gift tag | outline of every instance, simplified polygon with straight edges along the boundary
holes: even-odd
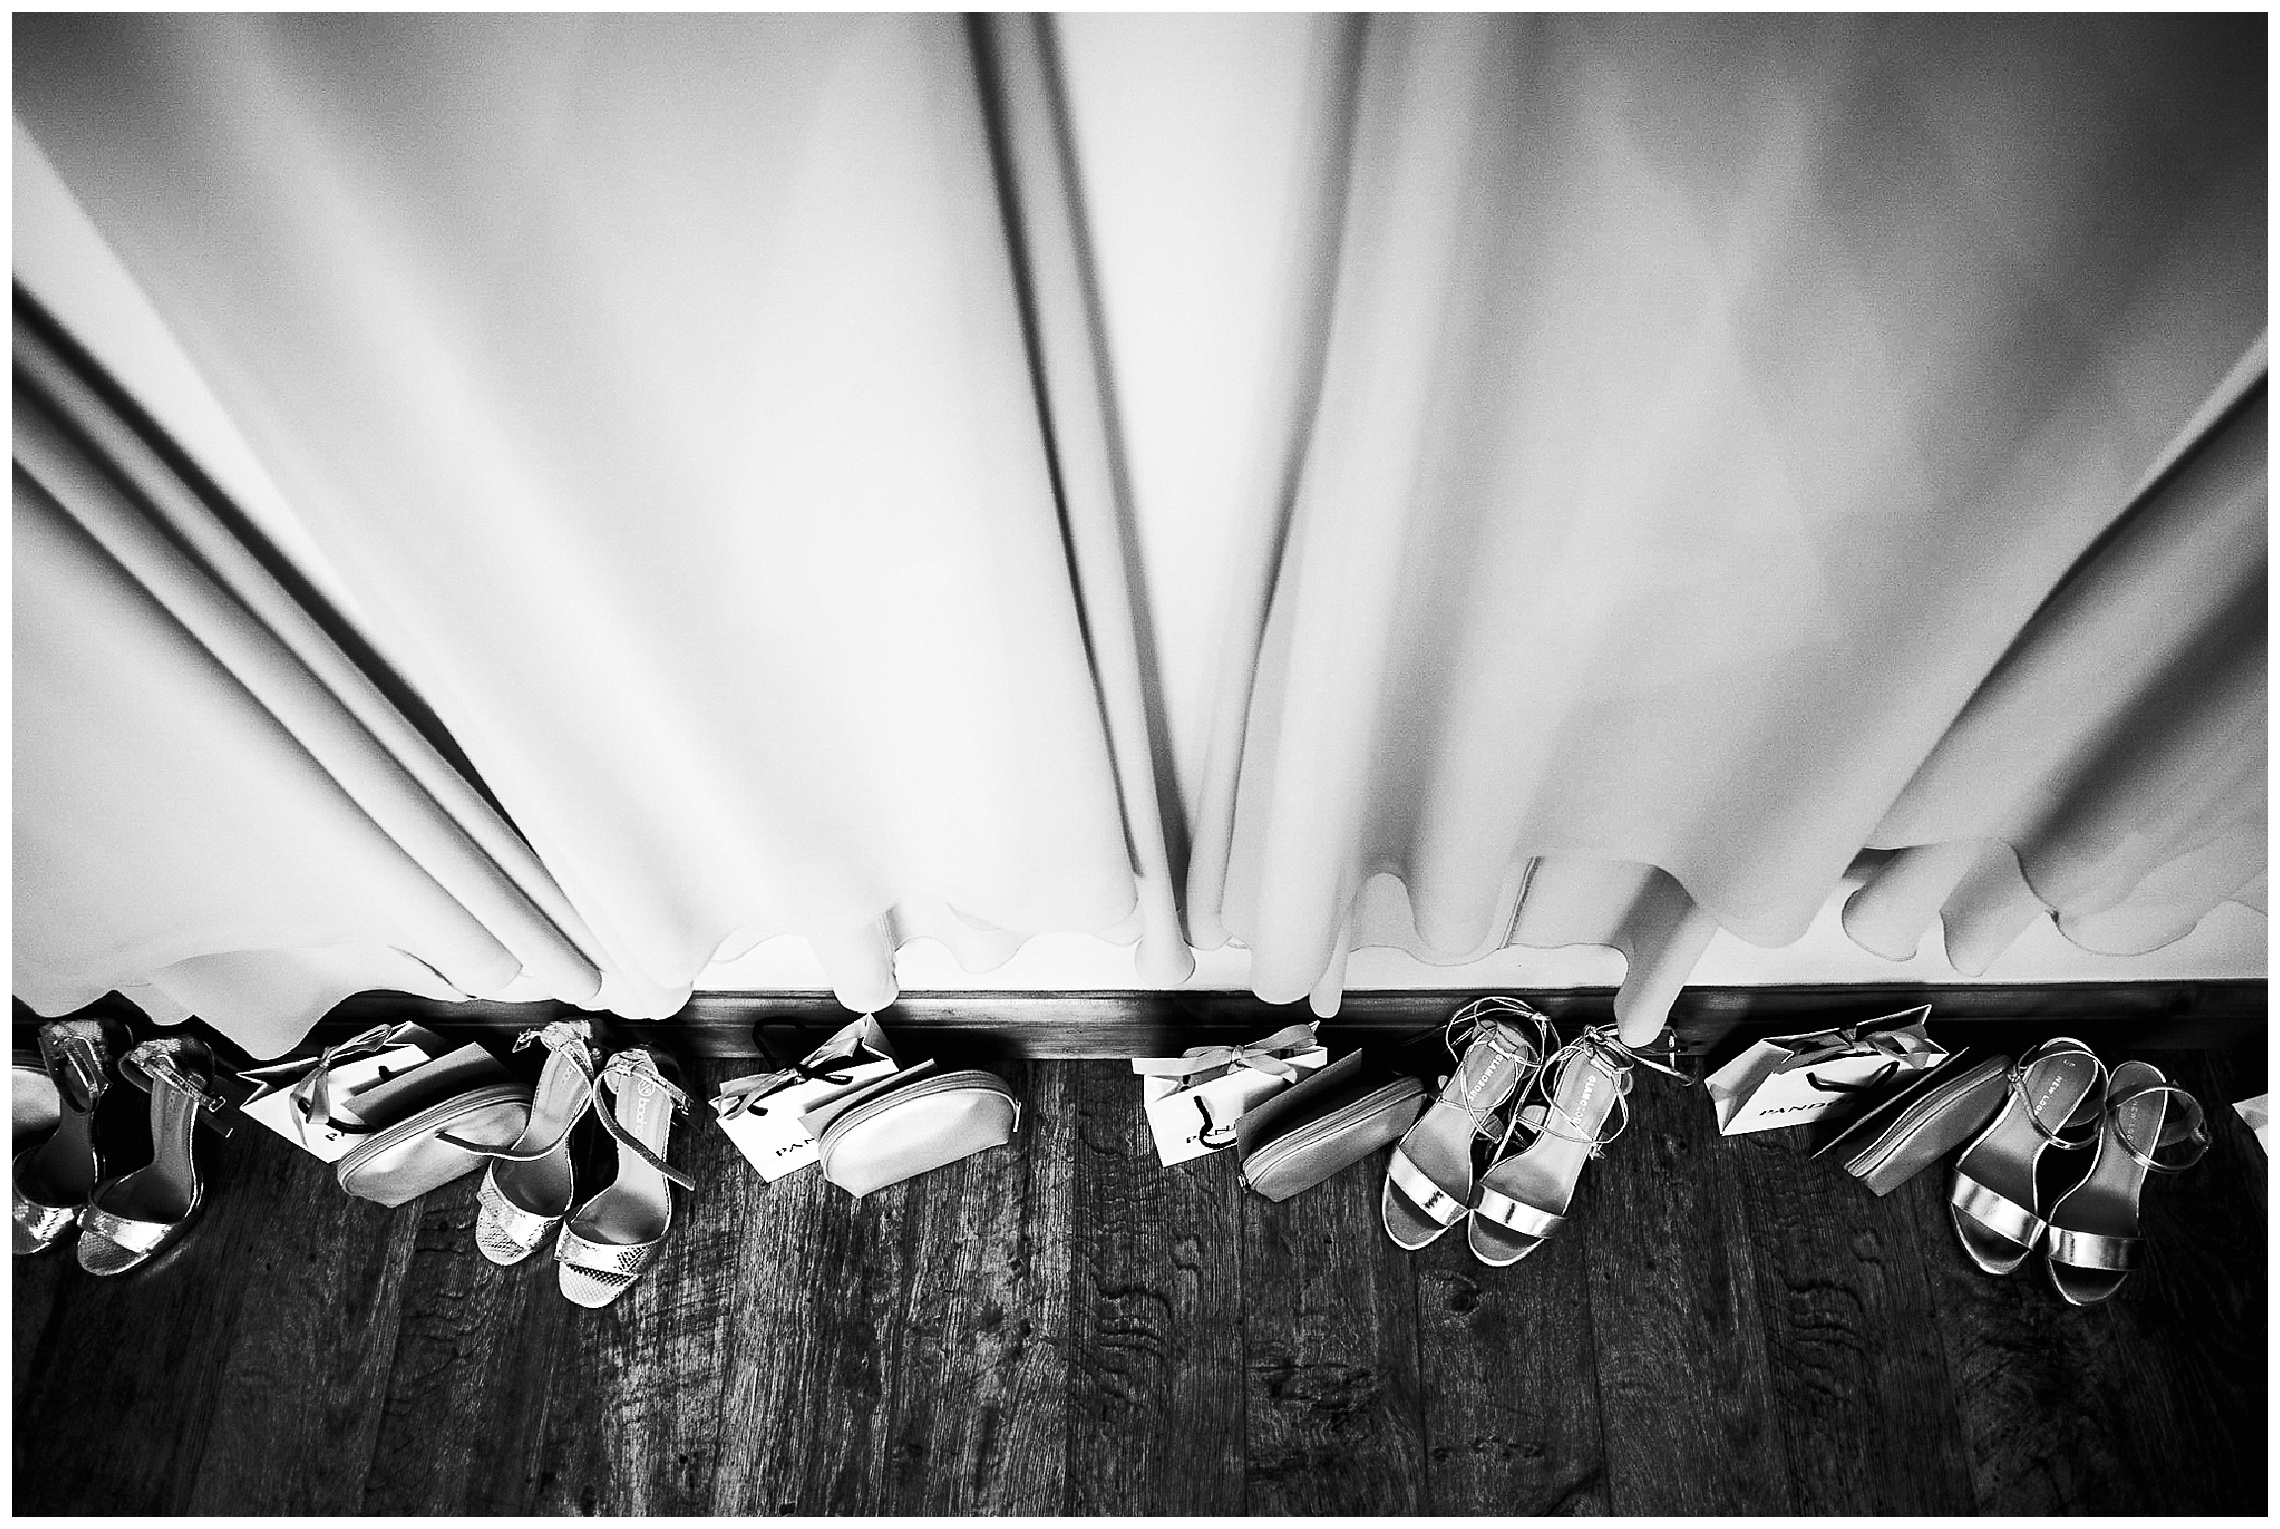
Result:
[[[1329,1051],[1319,1046],[1276,1059],[1292,1071],[1287,1077],[1242,1064],[1196,1084],[1176,1077],[1142,1076],[1144,1105],[1160,1162],[1166,1166],[1200,1157],[1234,1144],[1236,1121],[1251,1108],[1292,1085],[1301,1076],[1327,1064]]]
[[[843,1028],[794,1068],[728,1081],[712,1103],[722,1129],[767,1181],[773,1182],[818,1160],[817,1140],[802,1118],[841,1097],[895,1072],[899,1068],[880,1025],[868,1014]]]
[[[355,1099],[428,1063],[429,1055],[416,1045],[403,1045],[375,1055],[337,1064],[327,1078],[328,1120],[304,1122],[290,1086],[254,1096],[239,1111],[322,1161],[334,1162],[345,1156],[361,1139],[363,1122],[355,1108]]]

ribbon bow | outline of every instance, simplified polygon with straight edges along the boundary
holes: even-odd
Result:
[[[1284,1059],[1287,1055],[1311,1049],[1317,1044],[1314,1022],[1293,1024],[1259,1041],[1238,1047],[1223,1045],[1191,1048],[1176,1058],[1135,1058],[1132,1069],[1140,1075],[1186,1079],[1199,1083],[1244,1066],[1287,1081],[1298,1077],[1300,1071]]]
[[[248,1071],[242,1076],[260,1085],[253,1098],[265,1097],[290,1081],[291,1117],[305,1145],[311,1123],[331,1121],[330,1075],[339,1065],[379,1054],[394,1046],[409,1043],[403,1034],[416,1026],[380,1024],[324,1050],[312,1065],[304,1060],[291,1060]]]
[[[736,1119],[748,1113],[765,1114],[768,1107],[760,1101],[804,1081],[825,1081],[839,1087],[853,1081],[852,1069],[871,1062],[890,1060],[858,1039],[852,1052],[837,1057],[812,1052],[809,1057],[777,1072],[751,1075],[725,1081],[713,1101],[722,1121]]]
[[[1781,1044],[1793,1054],[1778,1070],[1785,1072],[1841,1056],[1879,1054],[1902,1061],[1925,1049],[1928,1039],[1923,1027],[1921,1011],[1911,1011],[1902,1024],[1875,1021],[1782,1039]]]

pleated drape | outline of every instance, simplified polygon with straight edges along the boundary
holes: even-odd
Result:
[[[890,1001],[898,945],[932,935],[978,971],[1048,930],[1133,942],[1141,981],[1187,980],[1194,947],[1247,946],[1258,995],[1336,1012],[1353,950],[1386,945],[1454,965],[1512,946],[1613,945],[1630,964],[1616,1007],[1628,1039],[1651,1037],[1713,935],[1782,946],[1850,879],[1845,928],[1869,951],[1905,958],[1936,923],[1959,970],[1978,972],[2038,918],[2095,951],[2141,952],[2178,937],[2223,899],[2264,899],[2265,79],[2254,18],[1402,17],[21,17],[15,111],[273,479],[343,608],[292,581],[56,333],[17,331],[17,992],[51,1012],[116,984],[273,1051],[358,986],[567,999],[642,1017],[671,1013],[710,964],[782,933],[804,936],[850,1008]],[[352,614],[370,661],[335,643]]]
[[[2236,410],[2182,471],[2139,498],[2147,472],[2234,375],[2263,332],[2263,72],[2218,29],[2151,19],[1576,18],[1370,18],[1320,398],[1241,718],[1220,740],[1227,850],[1190,868],[1191,927],[1247,942],[1259,994],[1334,1012],[1349,951],[1381,943],[1455,963],[1509,944],[1613,943],[1632,961],[1617,1007],[1627,1037],[1651,1037],[1700,950],[1720,928],[1764,946],[1794,941],[1865,848],[1897,850],[1852,920],[1872,948],[1905,955],[1942,907],[1969,968],[2050,907],[2073,938],[2107,950],[2159,944],[2254,877],[2262,862],[2262,409]],[[2000,846],[2025,905],[1980,864]]]
[[[377,937],[486,994],[521,967],[520,989],[646,1017],[672,1013],[708,962],[780,933],[804,935],[850,1008],[891,1002],[895,945],[924,933],[985,966],[1042,929],[1142,936],[1156,966],[1182,961],[1158,831],[1125,823],[1100,690],[1087,659],[973,49],[956,17],[29,18],[17,34],[17,113],[167,323],[340,576],[376,646],[432,705],[565,901],[591,964],[577,980],[516,955],[472,971],[397,930]],[[268,869],[221,854],[188,866],[155,828],[53,853],[17,854],[18,905],[87,906],[146,861],[167,860],[180,880],[266,881]],[[243,965],[306,960],[297,922],[196,937]],[[202,1013],[252,1045],[287,1044],[322,1006],[288,1024],[204,991]],[[121,766],[110,796],[156,804],[170,788]],[[19,776],[18,822],[72,818]],[[1101,567],[1082,559],[1093,642],[1106,641]],[[173,908],[124,912],[104,926],[199,928]],[[20,921],[18,956],[74,962]],[[363,761],[312,757],[310,792]]]

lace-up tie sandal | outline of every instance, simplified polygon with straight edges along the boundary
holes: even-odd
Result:
[[[1423,1249],[1467,1215],[1474,1179],[1473,1145],[1477,1136],[1497,1137],[1504,1125],[1496,1112],[1533,1076],[1553,1038],[1548,1020],[1518,1000],[1491,997],[1468,1005],[1450,1019],[1447,1029],[1452,1056],[1461,1040],[1464,1048],[1455,1071],[1446,1079],[1437,1099],[1405,1134],[1392,1153],[1381,1197],[1381,1219],[1390,1240],[1407,1251]]]
[[[12,1167],[12,1247],[16,1254],[37,1253],[57,1244],[77,1223],[78,1213],[102,1176],[100,1155],[94,1133],[95,1112],[109,1090],[110,1045],[98,1020],[67,1020],[44,1023],[38,1030],[39,1053],[46,1077],[54,1084],[58,1105],[55,1125],[46,1139],[16,1155]]]
[[[211,1049],[195,1037],[167,1037],[143,1042],[120,1061],[120,1076],[150,1094],[150,1133],[154,1154],[151,1164],[98,1185],[79,1214],[78,1263],[89,1274],[110,1277],[146,1264],[181,1240],[204,1207],[204,1186],[195,1161],[195,1128],[203,1114],[218,1134],[228,1135],[228,1102],[212,1090],[216,1067]]]
[[[514,1142],[504,1147],[467,1141],[442,1132],[444,1140],[492,1159],[478,1188],[475,1239],[479,1252],[495,1265],[510,1266],[530,1256],[561,1223],[575,1198],[574,1168],[569,1143],[570,1131],[595,1103],[596,1064],[592,1054],[590,1021],[561,1020],[521,1032],[512,1045],[516,1052],[541,1043],[548,1051],[525,1127]]]
[[[2180,1173],[2201,1159],[2210,1141],[2202,1108],[2192,1095],[2170,1083],[2159,1070],[2143,1062],[2125,1061],[2113,1069],[2106,1092],[2095,1158],[2087,1175],[2051,1206],[2044,1243],[2047,1269],[2058,1293],[2073,1306],[2088,1306],[2110,1298],[2142,1260],[2144,1243],[2139,1233],[2139,1201],[2148,1173]],[[2190,1149],[2160,1161],[2159,1154],[2166,1148]]]
[[[2073,1152],[2094,1145],[2099,1131],[2105,1065],[2079,1040],[2058,1036],[2028,1051],[2014,1063],[2007,1077],[2007,1096],[1994,1118],[1960,1155],[1951,1187],[1950,1217],[1966,1255],[1984,1272],[2007,1275],[2025,1261],[2042,1240],[2047,1225],[2038,1213],[2037,1172],[2044,1153],[2053,1147]]]
[[[666,1163],[672,1116],[688,1110],[688,1095],[659,1071],[671,1061],[648,1048],[634,1048],[611,1055],[596,1086],[609,1088],[615,1107],[605,1108],[596,1097],[595,1114],[620,1147],[617,1177],[567,1218],[555,1245],[559,1284],[565,1298],[592,1309],[608,1305],[629,1288],[652,1260],[672,1222],[671,1183],[693,1190],[695,1181]]]
[[[1534,1076],[1539,1103],[1515,1105],[1496,1161],[1481,1178],[1467,1225],[1467,1243],[1480,1262],[1498,1268],[1517,1262],[1563,1226],[1582,1170],[1628,1127],[1633,1058],[1610,1027],[1594,1027],[1551,1055]],[[1506,1156],[1504,1150],[1526,1117],[1535,1117],[1534,1135],[1523,1148]]]

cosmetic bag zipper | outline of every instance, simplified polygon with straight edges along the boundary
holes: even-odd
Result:
[[[343,1157],[336,1166],[336,1174],[345,1180],[366,1162],[406,1140],[432,1133],[434,1128],[462,1115],[503,1102],[521,1101],[527,1098],[527,1090],[514,1082],[486,1086],[438,1103],[384,1130]]]
[[[1875,1150],[1872,1157],[1857,1159],[1853,1170],[1859,1177],[1872,1175],[1905,1150],[1914,1136],[1960,1097],[1979,1086],[1984,1080],[1974,1076],[1986,1064],[1980,1064],[1967,1073],[1933,1090],[1923,1099],[1910,1106],[1895,1123],[1881,1147]]]
[[[1397,1085],[1388,1084],[1339,1110],[1268,1145],[1252,1155],[1246,1171],[1254,1176],[1263,1176],[1286,1158],[1346,1129],[1366,1121],[1374,1115],[1407,1102],[1411,1096],[1404,1093],[1387,1093]]]

